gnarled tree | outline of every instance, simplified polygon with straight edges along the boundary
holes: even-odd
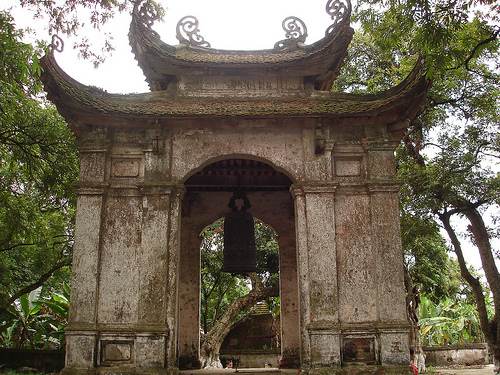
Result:
[[[278,258],[278,247],[276,234],[273,229],[260,221],[256,221],[255,229],[257,253],[257,272],[246,275],[234,275],[222,272],[223,256],[223,221],[219,220],[207,228],[202,232],[201,259],[201,328],[204,333],[202,337],[200,354],[202,367],[221,367],[219,353],[223,340],[236,323],[245,318],[257,303],[279,295],[278,278],[279,263]]]
[[[500,360],[500,280],[497,267],[498,253],[492,247],[492,238],[497,234],[484,223],[488,209],[498,210],[499,198],[499,176],[493,167],[500,156],[498,128],[499,118],[498,34],[498,14],[492,1],[476,2],[463,0],[451,2],[436,0],[425,2],[374,1],[360,0],[354,16],[360,23],[362,31],[358,32],[352,45],[349,59],[337,84],[337,88],[361,92],[372,92],[387,87],[405,75],[415,54],[420,53],[425,58],[429,76],[433,82],[427,104],[420,115],[411,125],[398,152],[398,170],[403,186],[403,196],[407,211],[418,217],[434,219],[446,231],[460,266],[461,275],[473,291],[483,332],[495,356],[497,373]],[[479,255],[490,291],[483,290],[479,281],[469,270],[463,255],[463,245],[452,220],[456,216],[468,222],[468,233]],[[493,295],[494,315],[488,316],[485,301],[486,292]]]

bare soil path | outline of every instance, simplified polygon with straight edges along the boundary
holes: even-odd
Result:
[[[231,374],[252,375],[296,375],[298,370],[289,370],[265,369],[261,368],[259,369],[238,369],[238,372],[232,369],[215,369],[193,370],[180,371],[181,375],[227,375]],[[436,369],[435,372],[428,374],[439,375],[494,375],[493,370],[493,365],[482,368],[456,369]]]
[[[493,365],[490,365],[483,368],[465,369],[437,369],[436,371],[436,375],[492,375],[494,374],[493,369]]]

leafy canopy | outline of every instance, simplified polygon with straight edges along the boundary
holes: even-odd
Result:
[[[12,18],[8,13],[0,12],[0,255],[0,310],[22,294],[37,288],[54,272],[69,263],[71,253],[75,199],[72,185],[77,179],[78,170],[76,150],[73,137],[57,110],[44,99],[40,79],[40,68],[38,57],[43,49],[21,42],[23,33],[15,28]]]
[[[204,332],[208,333],[230,304],[249,293],[251,285],[246,277],[222,272],[224,240],[223,234],[223,219],[220,219],[204,229],[201,234],[202,239],[201,246],[201,325]],[[255,236],[257,252],[257,275],[265,286],[277,285],[279,278],[278,274],[279,268],[279,251],[276,232],[271,227],[260,221],[255,220]],[[248,312],[243,310],[237,320],[244,316]],[[268,303],[276,304],[275,299]]]

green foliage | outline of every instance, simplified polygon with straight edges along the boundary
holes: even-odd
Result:
[[[207,333],[229,305],[239,298],[245,296],[250,290],[251,284],[246,277],[222,272],[224,239],[223,234],[223,218],[204,229],[201,235],[202,239],[201,248],[201,324],[203,331]],[[271,227],[260,221],[255,220],[255,233],[257,253],[257,273],[265,286],[275,285],[278,281],[279,263],[279,251],[276,234]],[[240,318],[248,312],[242,311]]]
[[[403,211],[401,218],[402,239],[405,258],[406,267],[409,271],[413,284],[417,286],[420,292],[426,295],[432,301],[437,302],[444,298],[454,297],[463,292],[463,288],[460,277],[458,266],[448,255],[448,250],[436,224],[433,220],[419,217]]]
[[[10,305],[0,322],[1,333],[0,340],[0,346],[6,347],[27,348],[33,349],[38,348],[59,348],[63,347],[64,339],[64,329],[67,323],[69,307],[69,288],[68,284],[64,283],[60,286],[61,291],[44,291],[42,287],[36,289],[27,294],[22,295]]]
[[[481,215],[488,208],[498,209],[500,185],[497,165],[500,157],[499,110],[500,96],[498,54],[499,14],[494,2],[461,0],[450,2],[442,0],[421,1],[373,0],[358,0],[353,17],[361,26],[350,47],[350,54],[334,89],[355,92],[371,93],[391,87],[406,76],[418,55],[424,58],[428,77],[433,81],[427,101],[419,116],[412,122],[397,153],[398,177],[401,183],[403,244],[410,273],[414,281],[433,303],[450,299],[469,297],[471,292],[459,285],[457,263],[448,259],[445,246],[434,220],[441,219],[446,215],[462,215],[477,210]],[[482,246],[481,252],[489,251],[487,244],[496,233],[489,228],[483,229],[476,219],[473,244]],[[484,266],[497,305],[500,297],[497,282],[498,274],[493,267]],[[435,327],[446,328],[455,317],[435,315]],[[486,313],[477,303],[485,336],[494,337],[496,328],[487,333],[485,327],[494,325],[484,322]],[[472,277],[468,277],[476,301],[483,299]],[[479,330],[468,332],[477,337]],[[454,335],[445,340],[459,340]],[[500,307],[496,305],[497,317],[500,312]]]
[[[43,51],[21,42],[22,33],[14,28],[12,19],[6,12],[0,12],[0,255],[0,309],[4,308],[26,288],[26,292],[37,288],[53,274],[69,263],[71,255],[75,199],[72,185],[77,179],[78,168],[76,150],[73,137],[64,121],[54,108],[42,96],[38,55]]]
[[[223,220],[221,219],[211,225],[205,228],[201,234],[202,239],[201,248],[201,323],[203,331],[207,333],[224,311],[232,302],[248,293],[249,288],[244,279],[235,276],[228,273],[222,272],[223,258]]]
[[[106,25],[114,18],[116,14],[131,10],[135,2],[131,0],[65,0],[57,1],[35,0],[23,0],[19,3],[36,20],[42,18],[47,27],[48,37],[54,35],[67,36],[74,39],[73,48],[79,51],[81,57],[92,62],[96,68],[114,50],[113,43],[113,35],[106,31]],[[162,6],[154,0],[148,0],[148,15],[156,14],[161,19],[165,12]],[[88,30],[99,30],[102,37],[98,40],[94,39],[91,43],[88,36]]]
[[[477,342],[484,342],[484,337],[481,331],[478,315],[475,305],[466,301],[445,298],[436,303],[422,294],[419,309],[420,321],[419,319],[421,337],[423,345],[428,346],[460,345]]]

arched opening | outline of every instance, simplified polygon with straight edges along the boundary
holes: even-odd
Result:
[[[289,191],[292,182],[288,176],[264,162],[250,159],[222,159],[205,166],[185,180],[186,193],[183,201],[179,281],[179,308],[178,345],[179,367],[188,369],[232,363],[233,367],[239,359],[241,367],[264,367],[268,365],[286,367],[298,367],[299,345],[298,294],[293,201]],[[227,205],[235,191],[244,192],[251,204],[250,212],[255,219],[256,242],[258,253],[257,274],[236,277],[222,272],[220,254],[223,247],[222,219],[230,210]],[[276,354],[276,348],[264,343],[262,350],[274,354],[275,360],[250,361],[241,353],[228,351],[228,344],[225,348],[226,353],[220,353],[221,346],[228,333],[242,317],[250,315],[258,302],[264,303],[258,308],[267,310],[272,318],[271,307],[274,307],[274,319],[280,320],[278,336],[281,350]],[[207,294],[212,293],[225,300],[216,307],[220,310],[215,314],[215,307],[207,305]],[[233,288],[231,297],[215,289],[222,284],[214,285],[217,277],[224,280],[227,288]],[[235,348],[240,348],[256,340],[243,335]],[[206,274],[207,266],[212,267],[212,275]],[[210,256],[213,264],[205,264]],[[276,252],[273,266],[273,247]],[[240,309],[229,314],[229,309]],[[208,307],[212,316],[206,316]],[[271,300],[278,295],[280,299]],[[212,341],[207,344],[207,337]]]
[[[186,179],[185,186],[188,191],[232,191],[243,188],[247,191],[287,191],[292,183],[291,180],[285,172],[263,161],[240,156],[239,158],[216,159],[211,163],[196,171]]]
[[[200,348],[202,366],[214,367],[221,365],[228,368],[247,367],[257,368],[269,366],[277,367],[280,347],[279,310],[280,303],[279,288],[279,254],[278,235],[272,227],[257,219],[255,221],[256,273],[236,274],[223,271],[224,231],[224,218],[221,218],[204,229],[201,233],[201,262],[200,269],[201,273],[200,324],[201,343]]]

